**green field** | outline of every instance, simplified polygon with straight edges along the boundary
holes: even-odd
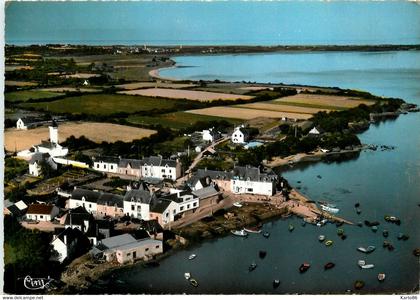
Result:
[[[69,113],[76,114],[101,115],[103,116],[118,113],[132,113],[144,111],[149,111],[163,109],[175,109],[180,102],[180,101],[165,99],[158,99],[151,97],[108,94],[95,94],[91,95],[85,95],[74,97],[70,97],[50,102],[26,103],[21,104],[21,107],[25,108],[30,107],[36,109],[41,109],[50,111],[56,113]]]
[[[333,110],[344,110],[347,108],[343,107],[328,105],[313,104],[307,103],[300,103],[287,101],[275,100],[276,101],[272,101],[268,102],[268,103],[280,105],[285,105],[301,107],[315,108]]]
[[[175,112],[152,117],[141,115],[133,115],[128,117],[127,121],[134,124],[156,125],[160,125],[164,127],[168,127],[174,129],[183,129],[195,124],[196,122],[201,121],[212,121],[225,120],[234,124],[240,124],[241,120],[230,118],[224,118],[212,116],[199,115],[190,113],[180,112]]]
[[[19,91],[15,92],[5,93],[5,101],[12,102],[21,101],[25,102],[31,99],[45,99],[54,97],[64,95],[64,93],[51,92],[43,91],[29,90],[27,91]]]

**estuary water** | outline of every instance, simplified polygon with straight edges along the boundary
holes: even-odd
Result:
[[[123,293],[202,293],[206,294],[341,293],[353,288],[354,281],[360,279],[367,283],[361,293],[379,293],[408,292],[414,289],[419,281],[419,259],[412,254],[413,249],[420,246],[418,222],[420,215],[420,113],[411,113],[390,121],[371,126],[369,130],[359,135],[362,143],[396,146],[395,150],[362,152],[358,157],[346,161],[314,164],[283,170],[282,174],[294,186],[300,187],[302,193],[314,200],[326,200],[337,205],[340,210],[339,215],[356,223],[363,220],[380,221],[379,230],[375,233],[368,227],[342,226],[348,238],[342,241],[337,235],[336,225],[330,224],[320,228],[312,225],[301,226],[302,220],[297,218],[273,221],[264,225],[264,229],[272,234],[267,240],[260,235],[252,235],[246,239],[230,236],[202,243],[186,250],[179,251],[162,261],[160,267],[150,268],[135,266],[115,272],[106,287],[94,286],[90,292]],[[312,53],[199,56],[175,57],[177,65],[191,67],[162,70],[161,75],[173,78],[192,79],[216,79],[234,81],[278,82],[352,88],[369,91],[375,94],[402,98],[409,102],[420,104],[420,52],[395,52],[373,53],[349,52]],[[396,248],[392,252],[382,248],[384,228],[390,232],[388,239]],[[200,282],[197,288],[192,287],[183,277],[184,272],[189,272]],[[402,221],[401,225],[386,223],[383,218],[386,214],[398,216]],[[374,245],[378,249],[367,255],[356,251],[356,247]],[[362,270],[356,265],[359,258],[375,265],[374,269]],[[333,246],[327,247],[317,240],[321,233],[334,242]],[[311,262],[311,268],[304,274],[298,273],[298,266],[304,262]],[[410,235],[409,241],[400,241],[396,237],[400,232]],[[386,272],[386,280],[382,284],[376,279],[379,272]],[[336,267],[325,272],[323,266],[329,261],[334,262]],[[254,261],[259,265],[254,272],[248,272],[248,266]],[[272,280],[277,278],[282,282],[277,289],[273,289]],[[267,250],[266,259],[258,258],[258,250]],[[362,213],[358,216],[353,205],[359,201]],[[295,229],[291,234],[287,228],[290,223],[295,224]],[[187,257],[192,253],[197,253],[197,258],[191,261]]]

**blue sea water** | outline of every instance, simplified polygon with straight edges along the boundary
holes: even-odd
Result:
[[[138,266],[115,272],[113,277],[125,281],[123,285],[116,284],[111,277],[111,289],[104,289],[118,293],[195,293],[226,294],[249,293],[342,293],[352,288],[355,280],[364,280],[366,285],[362,292],[369,293],[409,292],[415,288],[419,281],[419,259],[411,253],[420,243],[420,233],[418,222],[420,215],[420,113],[412,113],[393,120],[374,125],[367,131],[359,135],[362,143],[395,146],[395,150],[389,151],[363,152],[357,157],[347,161],[311,164],[281,171],[292,185],[301,188],[301,192],[316,201],[323,200],[336,204],[340,211],[339,215],[356,223],[367,220],[380,222],[378,233],[373,233],[369,227],[343,226],[348,238],[343,242],[336,234],[337,226],[330,224],[321,228],[308,225],[302,228],[300,219],[279,220],[263,226],[272,234],[268,240],[258,235],[244,240],[232,236],[203,243],[191,249],[180,251],[162,261],[158,268],[148,270]],[[363,53],[359,52],[288,53],[241,55],[183,56],[174,58],[178,65],[191,67],[162,70],[161,75],[173,78],[295,83],[360,89],[379,95],[402,98],[409,102],[420,104],[420,51],[403,52]],[[392,252],[382,248],[384,228],[391,232],[387,240],[392,242],[396,249]],[[183,277],[183,272],[191,272],[200,283],[199,288],[193,288]],[[384,222],[384,215],[395,215],[403,220],[401,226]],[[378,248],[370,255],[359,253],[356,247],[373,245]],[[333,247],[326,247],[316,240],[321,233],[334,242]],[[359,258],[375,265],[374,269],[362,270],[356,265]],[[305,260],[313,265],[307,273],[299,274],[298,267]],[[397,236],[400,232],[411,235],[408,241],[398,241]],[[323,265],[330,261],[337,265],[333,270],[324,271]],[[250,274],[246,268],[254,261],[258,263],[257,269]],[[381,284],[376,277],[379,272],[386,272],[386,280]],[[278,289],[273,290],[271,283],[277,277],[282,283]],[[258,250],[266,250],[268,254],[264,261],[258,258]],[[360,203],[362,214],[356,215],[354,203]],[[199,256],[191,262],[186,258],[193,252]],[[287,229],[289,223],[293,223],[296,228],[291,234]],[[95,287],[92,292],[104,291],[102,287]]]
[[[211,2],[193,1],[126,1],[74,1],[43,1],[23,2],[11,1],[6,3],[5,18],[5,43],[16,44],[35,44],[58,43],[104,45],[115,44],[182,45],[277,45],[294,44],[298,45],[341,44],[420,44],[420,5],[407,1],[334,1],[330,2],[314,1],[218,1]]]

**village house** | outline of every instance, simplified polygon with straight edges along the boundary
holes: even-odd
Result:
[[[319,127],[314,127],[309,131],[308,135],[318,136],[319,135],[324,133],[325,132],[322,128],[318,126]]]
[[[96,214],[97,210],[97,203],[99,198],[101,194],[101,192],[93,191],[87,189],[79,188],[75,188],[72,192],[70,199],[68,201],[68,207],[71,209],[76,208],[80,206],[83,207],[90,213]]]
[[[181,164],[178,160],[164,159],[160,156],[152,156],[143,159],[142,174],[143,177],[147,178],[147,177],[163,179],[168,179],[175,180],[181,176]]]
[[[26,214],[26,218],[27,220],[40,221],[51,221],[53,220],[55,216],[57,216],[59,212],[59,208],[53,205],[34,203],[35,204],[30,204],[27,210]]]
[[[249,139],[249,135],[244,125],[243,125],[236,127],[233,132],[231,137],[231,141],[236,144],[245,144]]]
[[[175,202],[171,201],[172,200],[161,198],[160,198],[153,200],[150,206],[149,219],[150,220],[156,220],[162,227],[169,223],[174,221],[177,214],[176,206]]]
[[[115,219],[124,216],[123,196],[118,195],[109,193],[102,193],[98,199],[97,203],[97,207],[96,216],[99,217],[111,217]]]
[[[138,178],[142,177],[141,176],[142,162],[141,160],[129,159],[125,159],[121,158],[118,163],[118,173],[122,175],[132,176]]]
[[[118,166],[120,159],[115,157],[98,157],[93,160],[93,169],[101,172],[114,173],[118,173]]]
[[[155,194],[147,190],[141,189],[132,189],[127,191],[123,198],[124,214],[131,217],[140,219],[145,220],[149,220],[150,205],[152,200],[156,198]]]
[[[16,123],[16,128],[19,130],[26,130],[31,127],[30,122],[28,119],[23,118],[19,118]]]
[[[64,260],[72,258],[77,248],[78,241],[83,238],[83,234],[77,229],[67,228],[54,236],[52,242],[50,243],[53,249],[56,253],[50,258],[53,260],[62,263]]]
[[[49,165],[52,169],[56,170],[57,169],[57,165],[51,156],[47,153],[35,153],[31,158],[29,161],[29,174],[32,176],[38,177],[38,176],[42,175],[42,170],[41,166],[42,162],[44,162]]]
[[[141,239],[137,240],[131,234],[126,234],[120,235],[101,240],[96,249],[95,253],[101,252],[107,261],[111,262],[116,260],[118,263],[123,264],[129,262],[133,262],[140,259],[147,260],[151,259],[158,254],[163,253],[163,248],[162,241],[156,240],[149,238]]]
[[[203,141],[209,142],[212,143],[221,138],[221,133],[214,129],[214,127],[206,130],[204,130],[202,132],[202,137]]]
[[[219,203],[222,199],[222,194],[220,190],[216,184],[212,184],[210,185],[196,190],[192,192],[194,196],[195,196],[199,199],[200,207],[204,207],[212,205]]]

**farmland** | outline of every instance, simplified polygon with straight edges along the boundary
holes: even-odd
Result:
[[[130,83],[126,84],[116,85],[117,88],[120,88],[128,90],[132,90],[136,89],[157,87],[162,88],[176,88],[180,89],[185,88],[194,87],[197,85],[191,84],[175,83],[155,82],[133,82],[135,83]]]
[[[164,127],[168,127],[174,129],[183,129],[195,124],[196,122],[201,121],[217,121],[223,119],[233,124],[237,124],[241,121],[238,119],[234,119],[229,117],[223,118],[216,116],[199,115],[183,112],[177,112],[173,113],[163,114],[155,117],[140,115],[130,115],[127,119],[130,123],[144,125],[160,125]]]
[[[63,95],[63,93],[52,92],[48,91],[30,90],[26,91],[21,91],[15,92],[5,93],[5,101],[11,102],[20,101],[27,101],[31,99],[45,99]]]
[[[254,98],[252,96],[236,95],[234,94],[218,93],[198,91],[174,89],[150,88],[152,89],[145,89],[126,91],[120,93],[131,95],[139,95],[155,97],[161,97],[177,99],[183,99],[203,101],[226,100],[231,100],[244,99],[246,100]]]
[[[322,110],[329,112],[331,110],[325,109],[307,107],[303,105],[301,106],[297,106],[280,104],[275,104],[271,102],[256,102],[258,103],[253,103],[242,105],[234,106],[237,107],[241,107],[251,109],[255,109],[272,111],[279,112],[299,113],[306,114],[314,114]]]
[[[213,107],[201,109],[191,110],[187,111],[187,112],[200,115],[212,116],[228,118],[232,116],[239,119],[248,120],[253,119],[258,117],[275,118],[281,118],[283,117],[297,119],[308,119],[312,117],[312,114],[293,113],[287,112],[273,111],[257,109],[252,109],[236,107],[231,107]]]
[[[98,143],[104,141],[110,142],[121,141],[128,142],[136,139],[140,139],[151,135],[157,131],[146,129],[107,123],[85,122],[70,122],[60,124],[59,131],[59,141],[62,142],[72,135],[76,137],[79,137],[83,135],[87,138]],[[27,149],[34,145],[39,144],[43,140],[47,140],[49,136],[49,132],[47,127],[40,127],[35,129],[25,130],[19,130],[13,129],[5,131],[5,146],[8,151],[15,151],[15,145],[17,151]]]
[[[166,99],[157,99],[150,97],[136,96],[107,94],[95,94],[93,95],[85,95],[74,97],[70,97],[50,102],[29,103],[25,103],[21,105],[24,108],[30,108],[47,110],[56,113],[63,113],[97,115],[101,115],[103,116],[118,113],[131,113],[143,111],[150,111],[158,109],[175,109],[178,105],[177,101]]]
[[[322,95],[302,94],[281,98],[273,101],[273,103],[310,107],[314,107],[336,109],[346,109],[356,107],[361,104],[369,105],[373,105],[375,103],[374,101],[364,100],[360,98],[341,96]]]

